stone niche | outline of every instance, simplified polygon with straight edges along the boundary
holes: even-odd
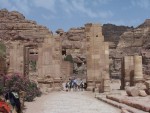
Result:
[[[109,82],[110,84],[109,76],[109,44],[105,42],[104,43],[104,38],[102,34],[102,29],[101,25],[97,24],[92,24],[90,23],[85,25],[85,33],[87,41],[87,78],[88,88],[89,90],[93,90],[94,88],[98,88],[99,90],[99,92],[109,92],[110,90]]]

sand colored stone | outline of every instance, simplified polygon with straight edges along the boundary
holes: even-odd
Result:
[[[9,50],[9,54],[10,62],[9,60],[10,63],[8,71],[10,73],[15,73],[13,72],[17,73],[21,73],[23,76],[24,72],[24,45],[20,44],[17,40],[15,43],[14,41],[11,45],[10,52]]]
[[[106,75],[107,81],[105,78],[104,83],[106,85],[106,80],[108,84],[109,74],[108,75],[109,66],[109,44],[104,42],[104,38],[102,34],[102,30],[101,25],[97,24],[90,24],[90,23],[85,25],[85,33],[87,40],[87,80],[90,85],[91,88],[96,86],[97,82],[99,85],[105,77]],[[107,90],[104,91],[108,91],[108,89]],[[109,87],[109,85],[107,86],[108,87]]]
[[[134,58],[134,81],[137,82],[143,80],[143,76],[142,65],[142,56],[135,55]]]

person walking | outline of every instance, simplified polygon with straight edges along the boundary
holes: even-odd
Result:
[[[21,113],[21,105],[19,97],[19,95],[16,88],[12,88],[12,90],[8,92],[5,96],[6,101],[9,101],[12,106],[13,111],[16,111],[17,113]]]

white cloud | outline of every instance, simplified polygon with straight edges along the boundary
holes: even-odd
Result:
[[[114,14],[110,11],[102,11],[100,12],[99,12],[98,16],[102,17],[100,18],[105,18],[112,17]]]
[[[94,6],[107,4],[111,2],[113,0],[92,0],[92,3]]]
[[[72,12],[74,9],[69,1],[65,0],[60,0],[60,4],[61,4],[63,10],[70,15],[72,14]]]
[[[5,8],[10,7],[11,9],[11,3],[7,0],[1,0],[0,2],[0,6],[1,8]]]
[[[150,0],[132,0],[131,2],[133,6],[137,6],[142,8],[147,9],[150,7]]]
[[[47,15],[43,14],[40,16],[44,19],[49,21],[50,19],[54,19],[56,17],[53,15]]]
[[[89,17],[94,18],[98,17],[102,18],[106,18],[114,15],[113,14],[111,11],[97,11],[94,9],[90,8],[87,6],[86,5],[87,0],[73,0],[70,2],[67,0],[60,0],[61,3],[63,7],[65,12],[69,14],[78,13],[89,16]],[[106,1],[105,2],[109,0],[97,0],[97,2],[104,1],[102,2]]]
[[[26,0],[15,0],[15,3],[13,0],[13,4],[18,11],[22,11],[23,13],[28,14],[30,13],[31,8],[30,8],[28,3],[30,2]]]
[[[16,1],[8,0],[0,0],[0,7],[2,7],[6,8],[10,10],[16,10],[21,12],[22,13],[26,14],[30,14],[31,11],[35,9],[32,8],[42,8],[47,10],[51,12],[51,16],[53,17],[56,16],[57,13],[65,12],[67,17],[70,16],[74,16],[74,14],[85,15],[91,18],[107,18],[113,16],[113,14],[112,12],[108,10],[98,10],[95,8],[94,7],[92,3],[95,2],[97,4],[105,4],[112,0],[92,0],[94,1],[86,0],[14,0]],[[88,6],[89,4],[91,5],[90,7]],[[37,11],[41,9],[36,9]]]
[[[72,1],[72,6],[74,7],[74,11],[75,10],[78,12],[84,13],[84,14],[88,15],[88,16],[93,18],[98,16],[95,14],[97,13],[94,13],[91,9],[87,8],[86,9],[85,2],[84,0],[77,0],[75,1],[76,0]]]
[[[12,1],[11,2],[8,0],[1,0],[0,3],[0,7],[2,8],[6,8],[12,11],[13,10],[19,11],[25,14],[29,14],[30,12],[30,8],[27,0],[20,0],[22,1],[18,0]]]
[[[56,9],[55,10],[56,7],[55,6],[56,0],[32,0],[33,4],[37,7],[46,9],[54,13],[55,13]]]

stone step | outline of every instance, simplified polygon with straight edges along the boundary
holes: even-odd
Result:
[[[119,102],[108,99],[106,97],[102,96],[99,96],[95,97],[99,100],[100,100],[111,105],[120,109],[124,109],[128,111],[130,113],[150,113],[148,112],[147,112],[134,108],[124,104],[120,103]]]
[[[106,98],[120,103],[125,104],[127,105],[135,108],[141,110],[148,112],[150,111],[150,106],[149,105],[145,105],[142,103],[136,102],[122,98],[119,98],[119,96],[107,95]]]

